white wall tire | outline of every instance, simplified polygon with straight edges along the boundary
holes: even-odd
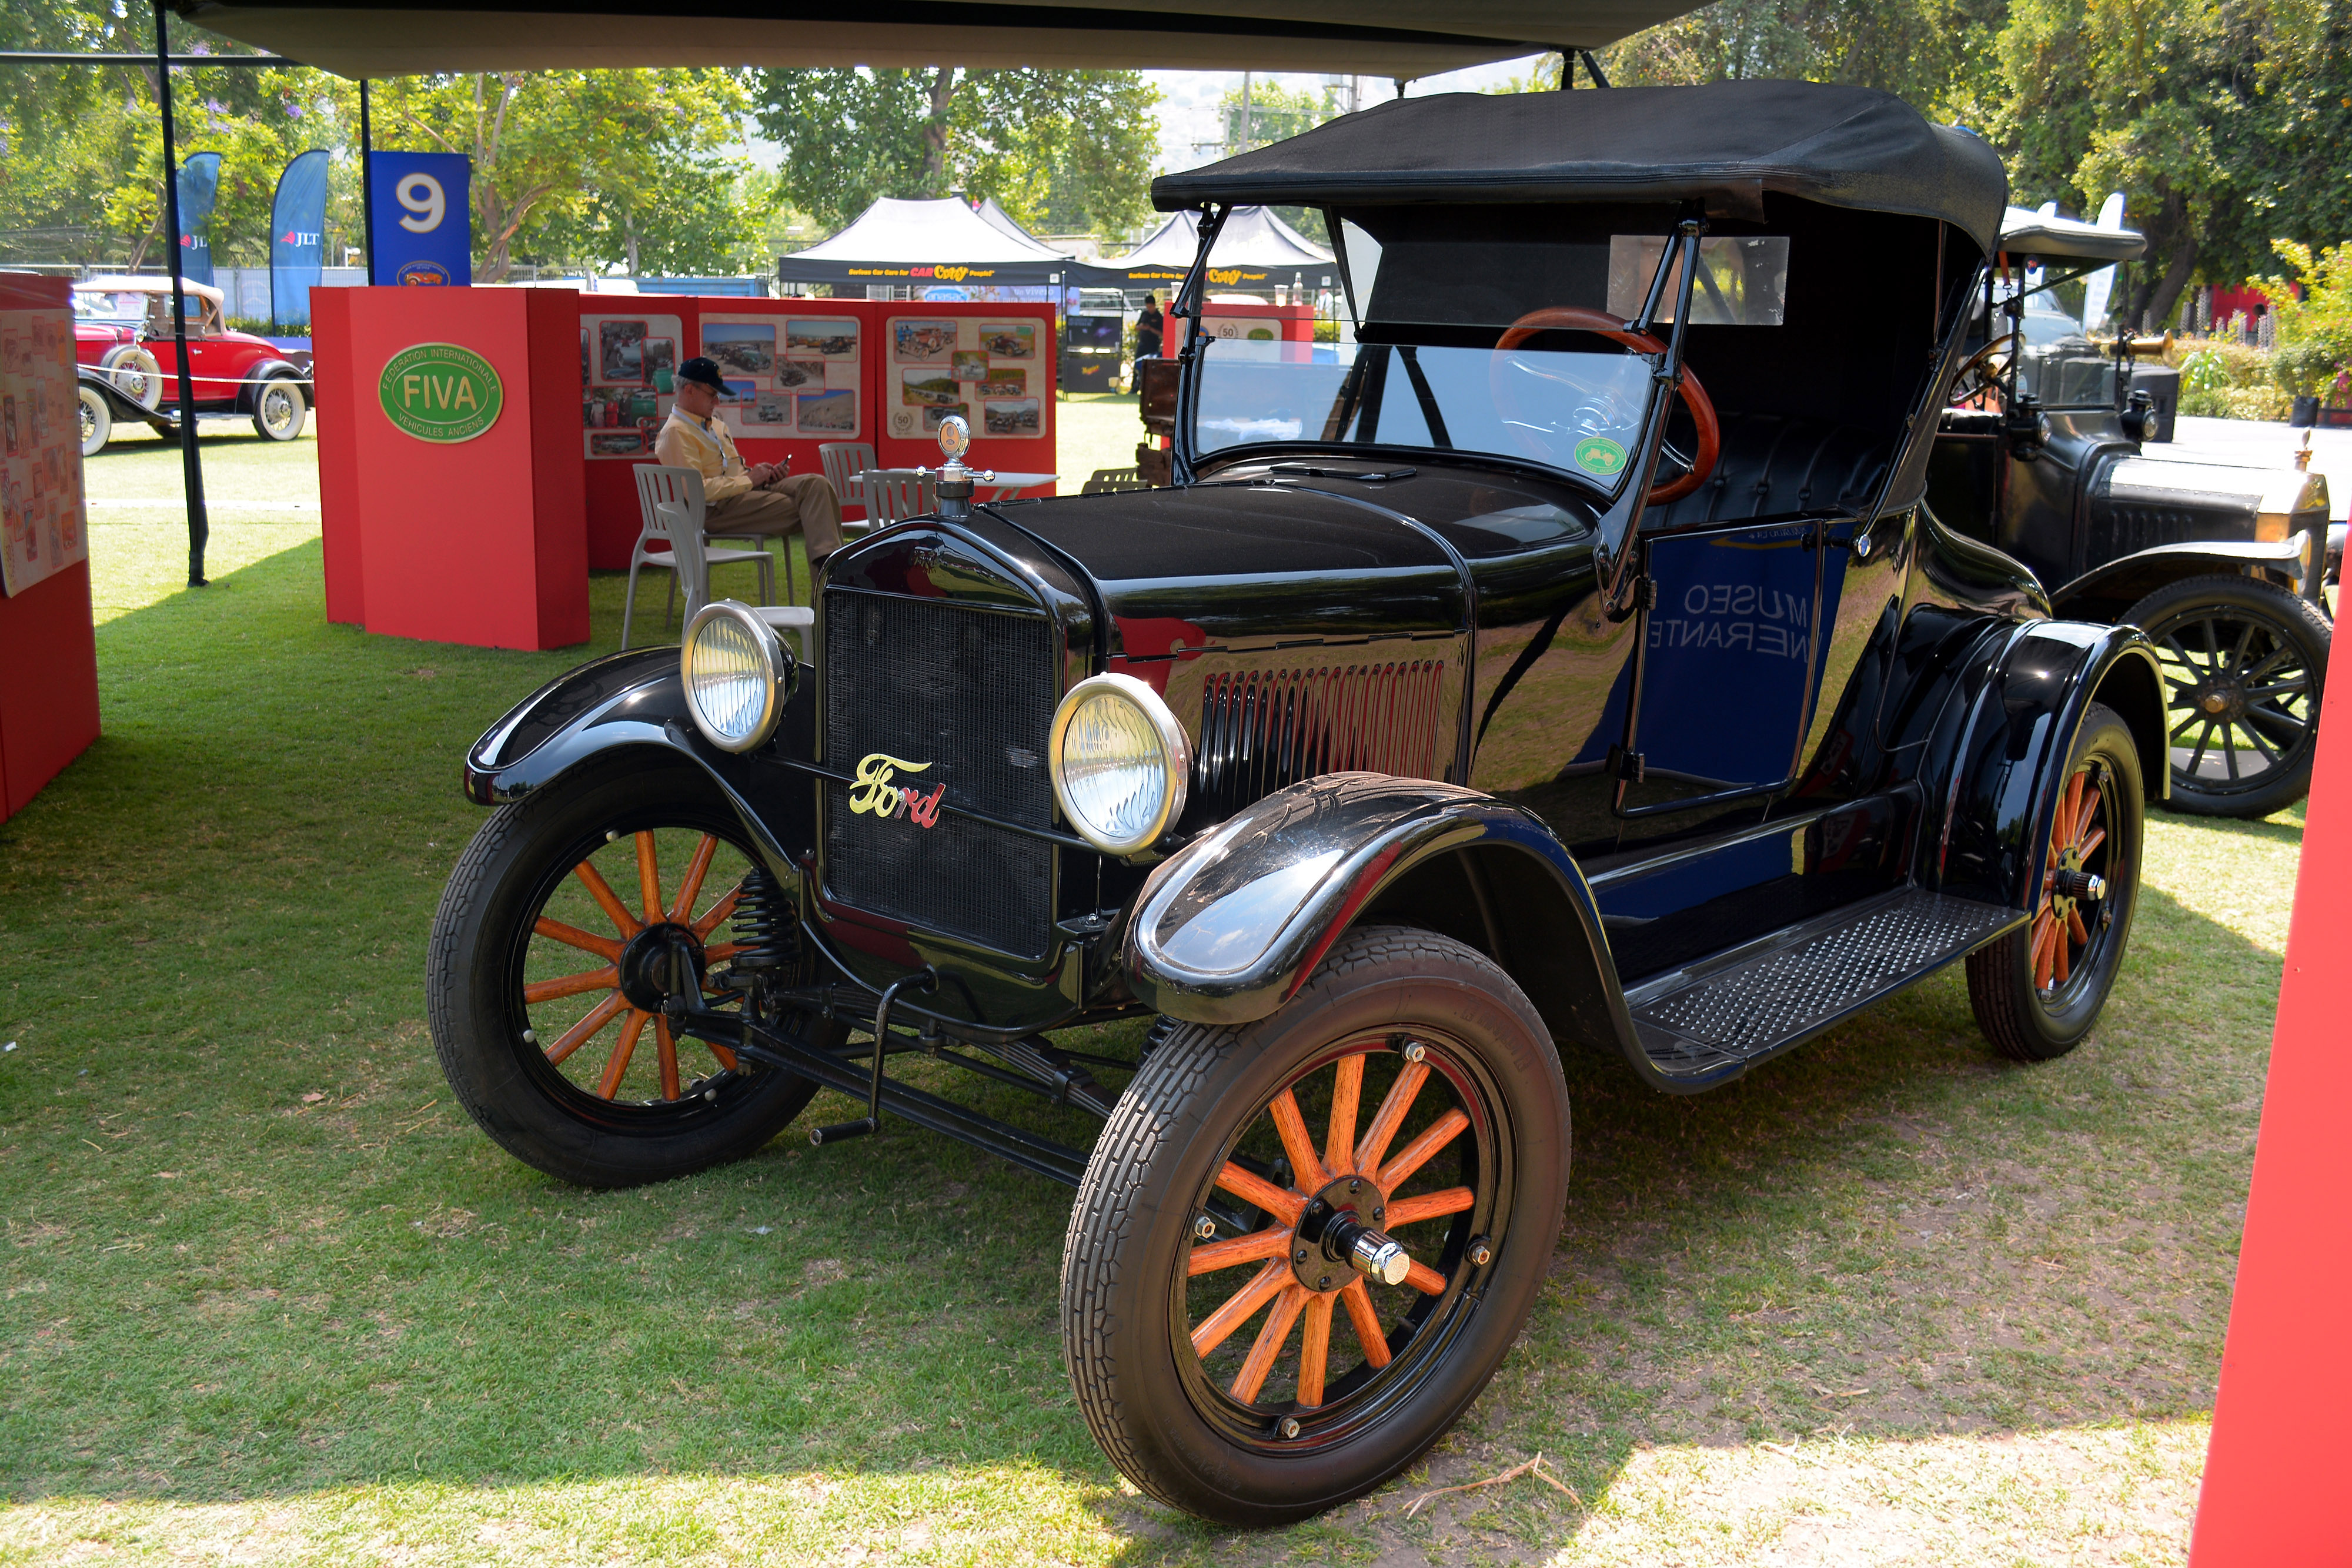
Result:
[[[163,393],[163,377],[154,355],[142,345],[124,344],[108,352],[100,364],[110,374],[110,383],[119,395],[146,412],[152,412],[160,406]]]
[[[299,382],[289,377],[279,377],[264,382],[256,394],[253,421],[257,432],[266,438],[279,442],[294,441],[301,434],[307,413],[307,402]]]
[[[93,456],[104,448],[110,440],[113,423],[111,410],[104,394],[86,382],[78,388],[80,453],[85,459]]]

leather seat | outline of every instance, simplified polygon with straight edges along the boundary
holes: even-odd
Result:
[[[1713,474],[1698,490],[1643,519],[1645,527],[1675,527],[1832,510],[1860,511],[1883,478],[1889,454],[1885,444],[1862,432],[1820,421],[1769,414],[1723,413],[1720,455]]]

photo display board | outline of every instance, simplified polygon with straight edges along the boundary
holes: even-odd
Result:
[[[862,364],[864,323],[855,316],[755,314],[705,310],[700,317],[700,353],[717,362],[729,391],[718,406],[718,415],[739,439],[801,439],[824,442],[858,440],[865,427]]]
[[[61,309],[0,309],[0,590],[12,597],[88,557],[71,311]]]
[[[587,457],[645,461],[653,457],[656,440],[671,405],[677,367],[687,355],[680,351],[685,337],[681,317],[634,311],[583,315],[581,331],[584,449]]]
[[[935,435],[943,418],[959,413],[966,419],[976,440],[1042,440],[1047,431],[1045,403],[1055,393],[1048,379],[1051,323],[1033,317],[939,313],[889,316],[884,320],[885,414],[889,435],[904,440]]]

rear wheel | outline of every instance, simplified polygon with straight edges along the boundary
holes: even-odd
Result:
[[[2026,926],[1969,956],[1967,969],[1971,1003],[1981,1030],[1997,1051],[2014,1060],[2038,1062],[2069,1052],[2096,1022],[2121,966],[2136,902],[2145,815],[2140,760],[2128,727],[2115,711],[2094,703],[2083,721],[2052,825],[2047,864],[2034,913]]]
[[[299,383],[289,378],[281,378],[265,382],[257,393],[252,421],[258,434],[269,439],[281,442],[295,440],[301,434],[308,404]]]
[[[1100,1137],[1072,1218],[1063,1274],[1064,1344],[1081,1408],[1107,1455],[1145,1491],[1172,1506],[1224,1524],[1272,1525],[1310,1515],[1368,1491],[1410,1466],[1460,1416],[1516,1338],[1545,1275],[1561,1221],[1569,1165],[1567,1095],[1551,1040],[1510,977],[1462,944],[1414,929],[1375,928],[1349,933],[1297,996],[1272,1017],[1237,1029],[1181,1024],[1152,1051]]]
[[[456,1095],[487,1134],[519,1158],[552,1176],[587,1186],[620,1186],[685,1175],[753,1153],[803,1109],[816,1085],[792,1074],[748,1070],[722,1048],[675,1038],[658,1007],[685,966],[698,980],[735,954],[726,928],[752,862],[740,822],[707,779],[689,768],[639,762],[587,768],[499,810],[479,831],[455,867],[436,919],[428,958],[428,1004],[437,1055]],[[807,1043],[837,1047],[846,1031],[811,1022]]]
[[[2302,799],[2310,788],[2321,695],[2331,641],[2331,626],[2312,604],[2272,582],[2237,575],[2214,575],[2185,580],[2145,597],[2122,618],[2147,632],[2165,668],[2172,806],[2186,812],[2255,818],[2266,816]]]
[[[106,398],[96,388],[84,384],[78,388],[80,455],[86,458],[94,455],[104,448],[110,437],[113,417]]]

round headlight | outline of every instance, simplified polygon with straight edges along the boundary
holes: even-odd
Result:
[[[1049,739],[1050,775],[1059,806],[1079,835],[1108,854],[1128,855],[1150,846],[1181,813],[1189,787],[1190,750],[1188,738],[1164,702],[1144,683],[1123,674],[1102,674],[1083,681],[1070,690],[1056,710]]]
[[[795,663],[772,629],[751,608],[730,600],[707,604],[689,622],[681,645],[681,672],[690,713],[702,736],[713,745],[731,752],[745,752],[761,745],[771,734],[791,686]]]

